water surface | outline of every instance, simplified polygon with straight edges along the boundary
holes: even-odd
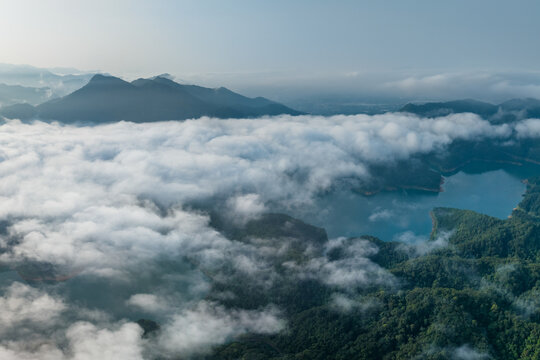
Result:
[[[329,237],[347,236],[374,235],[386,241],[397,240],[404,235],[429,236],[432,226],[429,211],[435,207],[448,207],[472,210],[502,219],[508,217],[514,208],[520,201],[526,187],[522,180],[525,176],[523,172],[509,172],[502,170],[497,170],[474,174],[460,172],[446,178],[443,187],[444,191],[440,193],[432,193],[413,191],[384,192],[368,197],[345,190],[333,192],[320,198],[313,209],[304,209],[299,213],[293,215],[311,224],[323,227],[327,230]]]

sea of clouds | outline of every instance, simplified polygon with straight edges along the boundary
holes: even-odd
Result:
[[[442,150],[455,140],[489,138],[506,139],[517,134],[521,137],[539,133],[538,120],[527,120],[517,125],[493,125],[473,114],[460,114],[426,120],[410,114],[391,113],[377,116],[286,116],[226,120],[203,118],[195,120],[137,124],[125,122],[89,127],[9,120],[0,125],[0,263],[11,270],[29,263],[50,264],[66,274],[77,275],[70,282],[88,280],[118,285],[123,291],[116,300],[123,306],[163,319],[159,339],[145,339],[138,325],[105,307],[92,306],[69,294],[68,285],[31,286],[18,279],[0,281],[0,359],[145,359],[157,354],[164,356],[199,354],[242,333],[275,333],[287,327],[281,310],[271,305],[257,310],[229,309],[217,302],[203,299],[210,284],[199,271],[178,269],[165,273],[161,262],[186,259],[206,269],[218,269],[228,264],[254,278],[268,270],[269,249],[231,240],[211,227],[209,214],[194,205],[220,198],[218,211],[226,213],[229,220],[239,226],[267,211],[270,203],[288,206],[312,206],[317,195],[329,189],[342,178],[369,179],[369,165],[406,159],[413,155]],[[366,241],[347,245],[345,258],[334,263],[323,257],[314,258],[306,264],[286,264],[299,278],[314,277],[331,287],[366,286],[370,281],[394,283],[394,278],[367,258],[378,249]],[[325,247],[344,246],[345,239],[333,239]]]

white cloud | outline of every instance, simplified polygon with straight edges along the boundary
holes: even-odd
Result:
[[[231,211],[228,217],[234,222],[239,225],[242,225],[251,220],[259,218],[262,213],[265,212],[266,208],[264,204],[261,200],[259,195],[255,194],[246,194],[230,198],[227,203],[228,207]]]
[[[397,235],[394,240],[401,242],[399,249],[406,252],[411,256],[421,256],[440,249],[448,247],[448,241],[453,233],[451,232],[442,232],[433,239],[425,236],[416,235],[411,231],[406,231]]]
[[[39,346],[32,350],[28,350],[24,348],[23,344],[17,343],[10,343],[5,345],[0,345],[0,358],[4,360],[66,360],[61,350],[54,346],[49,344],[43,344]]]
[[[227,310],[223,307],[211,302],[202,301],[193,309],[184,311],[173,316],[172,322],[166,325],[159,340],[161,346],[171,353],[189,354],[208,351],[211,347],[222,343],[229,339],[246,332],[262,334],[266,334],[278,332],[284,328],[284,322],[276,309],[270,307],[259,311],[253,310]]]
[[[376,254],[379,250],[377,246],[367,240],[361,239],[354,239],[339,238],[329,241],[325,246],[325,250],[326,256],[312,258],[304,264],[299,264],[295,262],[287,262],[282,264],[301,278],[316,279],[327,285],[347,290],[374,285],[393,286],[397,284],[397,279],[389,272],[372,261],[369,257]],[[331,255],[334,251],[339,254],[334,260]]]
[[[376,209],[368,218],[369,222],[374,222],[382,220],[386,220],[391,218],[395,216],[395,215],[391,210],[385,209]]]
[[[453,352],[453,359],[458,360],[476,360],[487,359],[491,358],[491,356],[485,352],[481,352],[477,350],[466,344],[456,348]]]
[[[84,322],[80,322],[72,325],[67,331],[66,336],[70,343],[71,351],[73,354],[70,358],[74,360],[92,360],[97,359],[126,360],[143,360],[143,347],[141,339],[142,330],[137,324],[131,323],[126,323],[113,330],[105,329],[101,329],[90,323]]]
[[[107,324],[107,319],[92,310],[81,308],[65,302],[61,297],[47,293],[46,288],[38,289],[22,283],[15,282],[3,290],[3,294],[0,298],[0,359],[37,359],[74,360],[93,359],[97,358],[122,360],[135,359],[142,359],[143,347],[141,336],[142,330],[137,324],[123,322],[116,324]],[[92,319],[101,325],[93,324],[87,321],[71,321],[78,318],[85,318]]]
[[[479,72],[447,72],[443,73],[431,73],[403,75],[399,74],[386,81],[379,81],[370,88],[380,96],[392,96],[401,98],[446,100],[462,99],[466,98],[483,99],[487,101],[501,102],[514,98],[525,98],[529,97],[540,98],[540,78],[538,72],[507,73]]]
[[[340,293],[334,293],[331,297],[329,304],[335,310],[339,312],[346,313],[353,311],[359,311],[364,312],[377,307],[379,305],[376,301],[372,299],[352,298],[347,295]]]
[[[7,234],[1,236],[0,262],[17,267],[31,260],[35,263],[51,263],[62,276],[79,274],[104,276],[137,282],[137,276],[163,259],[179,261],[186,258],[215,275],[226,264],[253,280],[272,281],[274,275],[269,260],[287,250],[287,241],[271,246],[255,239],[250,243],[231,241],[210,227],[208,215],[190,208],[190,204],[220,198],[221,211],[228,211],[233,218],[248,219],[265,212],[268,203],[309,205],[320,192],[327,191],[341,178],[369,179],[368,164],[407,158],[412,155],[442,149],[454,140],[481,137],[505,138],[512,132],[508,126],[494,126],[474,115],[463,114],[434,119],[423,119],[407,114],[387,114],[375,116],[295,117],[283,116],[270,118],[229,120],[209,119],[145,124],[121,123],[92,127],[77,127],[43,123],[25,124],[11,120],[0,126],[0,220],[8,220]],[[228,310],[218,304],[202,301],[193,308],[175,307],[170,322],[163,324],[160,343],[169,353],[198,352],[245,332],[269,333],[278,331],[284,327],[279,312],[272,308],[257,311]],[[58,336],[66,338],[69,353],[57,348],[55,339],[38,334],[39,343],[0,342],[0,353],[5,358],[57,358],[60,352],[65,359],[108,358],[142,358],[145,346],[140,339],[140,329],[132,323],[110,323],[104,315],[82,320],[83,310],[74,323],[70,317]],[[366,240],[349,241],[338,239],[326,244],[326,253],[338,249],[344,254],[338,260],[321,255],[302,264],[289,263],[289,269],[297,276],[315,278],[326,284],[340,288],[395,284],[395,278],[368,258],[379,250]],[[0,300],[0,322],[7,327],[24,322],[51,324],[72,305],[52,295],[15,283]],[[146,289],[140,289],[121,300],[123,304],[157,312],[169,305],[168,295]]]
[[[99,328],[92,324],[85,322],[77,322],[68,328],[66,334],[67,344],[62,348],[48,341],[45,337],[35,344],[23,340],[0,343],[0,357],[4,360],[90,360],[96,359],[111,360],[144,360],[144,350],[141,338],[142,330],[136,323],[125,323],[112,330]]]
[[[169,309],[169,305],[161,298],[154,294],[133,294],[126,302],[127,305],[134,306],[148,312],[160,312]]]
[[[540,84],[532,82],[533,83],[517,83],[513,81],[505,79],[502,79],[492,85],[490,90],[496,93],[504,94],[510,97],[518,98],[523,97],[528,98],[526,97],[540,98]]]
[[[520,122],[515,125],[515,129],[519,138],[536,138],[540,137],[540,119],[527,119]]]
[[[80,360],[100,359],[123,360],[147,359],[165,354],[174,357],[209,351],[212,346],[217,345],[244,333],[270,334],[282,330],[286,324],[277,308],[271,306],[258,310],[228,309],[216,303],[203,300],[188,308],[177,305],[171,306],[161,298],[153,294],[135,294],[128,299],[127,304],[151,312],[167,311],[167,320],[163,322],[159,337],[152,342],[142,338],[143,329],[136,323],[123,321],[111,322],[101,316],[95,316],[91,310],[75,306],[45,292],[20,283],[14,283],[5,290],[5,294],[0,299],[0,321],[2,336],[0,340],[0,359],[35,359]]]
[[[10,331],[12,326],[21,326],[29,322],[32,326],[45,327],[55,323],[61,314],[67,308],[63,301],[40,291],[22,283],[13,282],[6,290],[4,295],[0,299],[0,332]]]
[[[233,196],[228,202],[231,215],[244,220],[261,213],[269,200],[283,203],[309,204],[315,195],[331,187],[340,178],[367,178],[367,163],[386,161],[440,148],[457,139],[507,136],[510,130],[507,126],[493,126],[474,115],[463,114],[434,119],[423,119],[407,114],[387,114],[375,116],[295,117],[285,116],[270,118],[225,120],[204,118],[196,120],[145,124],[121,123],[92,127],[76,127],[42,123],[26,124],[9,120],[0,129],[0,218],[14,221],[8,232],[18,243],[0,257],[5,262],[21,261],[25,259],[55,263],[65,267],[103,274],[117,274],[129,263],[134,264],[155,257],[157,253],[171,255],[197,252],[200,257],[216,256],[212,249],[222,249],[231,243],[208,227],[208,217],[182,209],[185,204],[218,196]]]

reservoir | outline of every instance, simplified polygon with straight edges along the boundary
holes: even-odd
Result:
[[[444,191],[440,193],[401,190],[392,192],[382,192],[369,197],[346,190],[336,191],[321,197],[316,202],[315,210],[307,209],[293,215],[311,224],[325,228],[330,238],[342,236],[349,237],[365,235],[372,235],[386,241],[399,240],[408,240],[429,237],[432,225],[429,213],[434,207],[448,207],[471,210],[502,219],[507,218],[520,201],[526,189],[523,179],[527,177],[540,174],[537,166],[530,168],[522,168],[515,171],[495,170],[479,173],[467,173],[462,171],[446,178],[443,187]]]

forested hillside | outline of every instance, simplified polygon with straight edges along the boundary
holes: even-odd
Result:
[[[540,178],[529,179],[527,194],[508,220],[501,220],[466,210],[439,208],[433,210],[434,227],[431,240],[423,248],[379,240],[371,237],[341,240],[340,244],[324,249],[318,246],[324,233],[300,222],[294,222],[289,238],[298,245],[275,260],[275,268],[283,279],[273,285],[255,284],[230,274],[228,280],[220,279],[211,296],[222,296],[225,289],[231,292],[228,307],[259,308],[272,303],[283,309],[287,320],[287,329],[276,335],[242,336],[217,349],[206,358],[215,359],[485,359],[540,359]],[[341,265],[365,255],[372,263],[369,280],[344,283],[322,281],[306,275],[303,279],[288,274],[287,267],[293,259],[296,264],[308,263],[318,256],[323,256],[327,264]],[[274,214],[251,224],[251,229],[267,228],[266,233],[237,233],[236,237],[245,241],[267,238],[267,246],[280,246],[271,240],[275,236],[265,223],[275,227],[289,220]],[[303,231],[316,241],[311,244],[300,236]],[[360,245],[364,250],[361,254],[350,250]]]

